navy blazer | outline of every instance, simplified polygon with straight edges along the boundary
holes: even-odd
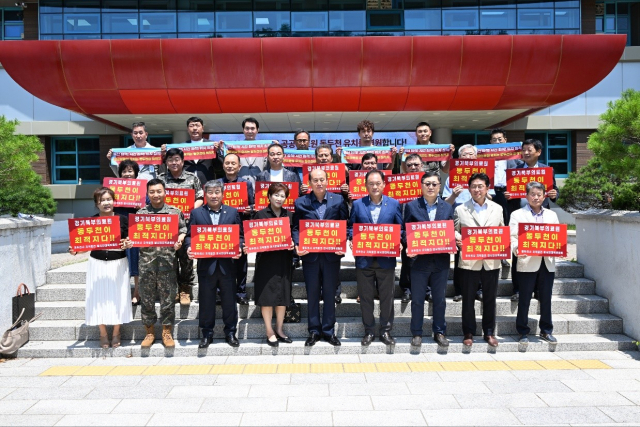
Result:
[[[435,272],[450,268],[450,254],[426,254],[414,257],[410,262],[411,267],[419,270]],[[404,216],[405,228],[409,223],[429,221],[425,199],[422,197],[419,198],[406,204]],[[435,220],[453,220],[454,209],[451,205],[438,196]]]
[[[213,275],[219,262],[222,274],[235,274],[235,261],[231,258],[203,258],[198,260],[197,265],[198,273]],[[205,205],[191,211],[190,222],[185,240],[186,245],[189,247],[191,242],[191,227],[199,225],[213,225],[207,206]],[[223,225],[240,224],[240,242],[241,248],[244,244],[243,225],[239,214],[236,209],[223,204],[221,207],[222,211],[220,216],[218,225]]]
[[[352,239],[353,227],[354,224],[373,224],[370,208],[371,200],[368,195],[362,198],[354,201],[348,225],[348,236],[350,241]],[[379,215],[377,224],[398,224],[403,225],[401,204],[398,201],[387,196],[382,196],[382,204]],[[371,257],[355,256],[355,263],[357,268],[368,268],[376,258],[381,268],[388,269],[395,268],[396,264],[396,257]],[[398,245],[402,242],[396,242]]]
[[[299,185],[299,196],[303,195],[301,187],[301,180],[299,174],[286,168],[283,168],[283,182],[297,182]],[[260,173],[256,178],[256,182],[271,182],[271,169],[267,168]]]
[[[312,200],[317,196],[312,192],[298,198],[295,202],[295,209],[293,218],[292,237],[295,245],[299,245],[299,224],[300,220],[307,219],[319,220],[320,219],[312,206]],[[348,220],[349,215],[347,205],[342,196],[327,191],[327,205],[325,214],[323,220]],[[325,256],[328,261],[333,262],[339,261],[341,257],[333,253],[310,253],[300,258],[306,261],[316,262],[319,256]]]
[[[517,160],[516,163],[515,169],[521,169],[525,168],[526,163],[522,160]],[[555,173],[553,175],[553,189],[557,190],[557,195],[556,199],[552,199],[551,201],[555,202],[559,196],[559,190],[556,184]],[[514,199],[513,205],[509,207],[515,210],[520,209],[520,199]],[[546,197],[543,202],[542,207],[549,209],[551,209],[550,202],[550,198]],[[538,161],[538,167],[549,167],[549,166]]]

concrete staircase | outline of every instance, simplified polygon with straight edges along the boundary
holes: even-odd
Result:
[[[431,305],[425,318],[423,345],[419,350],[410,346],[410,304],[395,303],[395,320],[393,332],[398,344],[392,349],[375,340],[369,348],[361,348],[360,341],[364,333],[360,315],[360,306],[356,301],[357,293],[353,258],[344,258],[341,273],[343,302],[336,307],[337,317],[336,333],[342,340],[342,347],[333,347],[323,341],[310,348],[303,347],[307,334],[306,312],[306,295],[301,270],[295,270],[293,294],[296,301],[302,303],[302,322],[298,324],[285,324],[285,331],[294,340],[294,344],[282,344],[276,349],[267,346],[264,340],[264,327],[259,308],[252,303],[248,306],[239,306],[238,338],[242,341],[239,348],[233,349],[221,340],[222,332],[221,309],[217,308],[217,318],[214,343],[206,350],[198,350],[198,287],[194,287],[194,302],[185,308],[176,303],[176,321],[173,337],[178,340],[175,349],[167,350],[157,341],[150,350],[141,350],[139,345],[144,335],[144,328],[140,321],[140,307],[133,307],[135,320],[122,328],[123,347],[117,349],[102,350],[98,343],[98,328],[84,325],[86,263],[75,264],[47,272],[47,283],[36,290],[36,311],[44,315],[30,327],[30,342],[17,352],[18,357],[172,356],[304,354],[427,352],[443,351],[431,340]],[[447,352],[584,351],[631,350],[636,348],[631,338],[623,335],[623,320],[608,313],[608,300],[595,294],[596,285],[594,281],[584,278],[582,265],[571,262],[558,262],[552,305],[555,334],[559,341],[557,345],[551,345],[530,335],[531,343],[525,348],[518,345],[515,324],[517,302],[511,302],[512,287],[508,269],[503,270],[498,291],[496,332],[501,343],[497,350],[488,347],[480,337],[470,349],[462,346],[461,302],[452,302],[453,284],[449,281],[447,292],[447,310],[448,336],[452,342]],[[530,323],[533,332],[537,330],[539,308],[537,301],[533,299],[530,310]],[[252,282],[254,270],[251,261],[248,281]],[[476,301],[476,312],[479,316],[483,305]],[[248,292],[253,299],[253,283],[248,284]],[[401,289],[396,284],[396,297],[400,297]]]

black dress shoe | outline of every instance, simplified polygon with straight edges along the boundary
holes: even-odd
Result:
[[[294,268],[292,269],[297,269],[301,267],[301,261],[299,260],[295,261],[294,260],[292,267]]]
[[[373,334],[367,334],[362,338],[361,345],[367,347],[374,341],[375,337]]]
[[[406,290],[403,294],[402,298],[401,299],[401,303],[409,303],[411,300],[411,294],[409,290]]]
[[[268,337],[267,340],[267,344],[272,347],[279,347],[279,340],[278,342],[277,337],[275,341],[268,340],[270,339]]]
[[[551,334],[548,334],[542,333],[539,335],[540,339],[541,339],[547,342],[552,343],[557,343],[557,339]]]
[[[338,296],[335,296],[335,302],[336,304],[340,304],[342,303],[342,299],[340,295],[336,295]]]
[[[380,335],[380,340],[386,345],[395,345],[396,343],[395,339],[391,336],[389,332],[384,332],[384,333]]]
[[[479,301],[483,301],[483,293],[481,292],[477,292],[479,293],[476,293],[475,299]]]
[[[420,347],[422,343],[422,336],[418,335],[414,335],[416,336],[413,336],[411,342],[411,346],[418,347]]]
[[[528,338],[526,334],[521,334],[519,338],[519,344],[528,345],[529,343],[529,342]]]
[[[292,340],[288,337],[280,336],[276,331],[275,335],[277,339],[278,342],[288,343],[292,343]]]
[[[235,334],[231,333],[225,337],[225,341],[232,347],[239,347],[240,344]]]
[[[314,332],[312,332],[305,342],[305,347],[310,347],[315,345],[320,339],[320,335]]]
[[[433,302],[433,299],[431,294],[427,294],[425,297],[425,301],[432,302]]]
[[[335,334],[329,336],[327,335],[323,336],[323,340],[327,342],[333,346],[341,346],[341,342],[340,341]]]
[[[249,300],[245,297],[237,297],[236,299],[238,304],[241,305],[249,305]]]
[[[448,347],[449,345],[449,341],[445,336],[445,335],[439,333],[435,333],[437,334],[434,334],[434,340],[439,346],[444,347]]]
[[[198,346],[198,348],[203,349],[208,348],[211,343],[212,343],[213,337],[211,336],[206,336],[202,337]]]

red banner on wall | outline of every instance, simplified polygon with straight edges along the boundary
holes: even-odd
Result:
[[[410,223],[406,223],[407,251],[408,255],[416,255],[457,252],[455,237],[454,221],[450,220],[444,221],[430,221]]]
[[[288,250],[291,246],[292,242],[290,224],[288,216],[280,218],[252,220],[243,221],[245,241],[245,246],[248,252],[252,253],[283,250]]]
[[[454,188],[459,185],[462,185],[464,189],[468,189],[468,181],[471,176],[476,173],[484,173],[490,178],[490,184],[489,188],[493,188],[494,186],[495,161],[491,159],[481,160],[455,159],[451,163],[449,175],[449,184],[450,188]]]
[[[121,232],[120,225],[120,219],[118,215],[106,217],[96,217],[68,219],[70,245],[74,251],[104,250],[111,249],[120,249]]]
[[[545,187],[545,191],[548,191],[553,188],[553,167],[542,167],[540,168],[531,168],[509,169],[506,170],[507,183],[507,192],[509,192],[512,199],[526,198],[526,184],[533,181],[542,183]]]
[[[518,256],[538,256],[567,257],[567,224],[547,224],[525,223],[519,223],[518,238]]]
[[[165,203],[175,207],[182,211],[185,219],[190,219],[190,213],[194,206],[195,202],[195,189],[166,188]]]
[[[328,179],[327,191],[337,193],[341,193],[341,187],[346,181],[345,165],[340,163],[330,163],[326,164],[321,164],[303,165],[303,183],[309,183],[309,175],[312,170],[317,169],[326,170]],[[309,187],[309,192],[312,190]]]
[[[365,183],[365,179],[366,175],[369,171],[365,170],[350,170],[349,173],[349,192],[353,200],[359,199],[368,195]],[[385,183],[389,175],[391,177],[391,170],[381,170],[385,177]]]
[[[241,250],[240,245],[239,228],[239,224],[233,224],[229,225],[220,225],[216,226],[210,225],[191,225],[191,239],[190,246],[192,258],[232,258],[239,255]]]
[[[178,215],[162,214],[155,215],[151,214],[129,214],[128,235],[134,247],[162,247],[173,246],[177,240],[179,235],[179,219]]]
[[[317,252],[346,252],[347,228],[347,220],[300,220],[299,225],[299,247],[300,251]]]
[[[234,208],[238,210],[238,212],[242,212],[246,211],[249,207],[248,196],[247,183],[243,181],[239,181],[232,183],[225,183],[222,203],[226,205]]]
[[[497,227],[461,227],[462,241],[461,256],[463,260],[498,259],[511,259],[510,234],[510,228],[507,226],[499,226]]]
[[[353,224],[353,244],[352,251],[354,256],[367,256],[396,257],[400,256],[401,225],[397,224],[359,224]]]
[[[274,182],[268,182],[260,181],[256,183],[254,210],[258,211],[265,208],[269,205],[268,192],[269,187]],[[299,183],[295,182],[281,182],[289,188],[289,195],[282,207],[293,211],[295,202],[299,195]]]
[[[386,182],[387,182],[384,190],[384,194],[399,201],[401,203],[405,203],[416,199],[417,198],[422,196],[421,181],[421,177],[424,173],[414,173],[398,174],[392,175],[387,177]]]
[[[118,207],[137,208],[145,205],[146,189],[146,180],[140,179],[110,178],[103,178],[103,186],[109,188],[114,191],[115,195],[114,207]]]

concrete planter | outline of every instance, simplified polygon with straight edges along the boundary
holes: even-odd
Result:
[[[29,220],[20,219],[9,217],[2,217],[0,223],[0,334],[11,325],[12,315],[11,299],[15,294],[18,285],[23,281],[33,293],[38,286],[45,284],[46,280],[46,272],[50,269],[51,261],[51,231],[52,219],[36,217]]]
[[[640,213],[636,212],[607,210],[592,210],[575,214],[576,219],[577,259],[585,268],[585,277],[596,280],[596,293],[609,299],[609,305],[610,313],[622,317],[624,324],[623,329],[624,333],[636,339],[640,339],[640,275],[636,272],[640,263]]]

